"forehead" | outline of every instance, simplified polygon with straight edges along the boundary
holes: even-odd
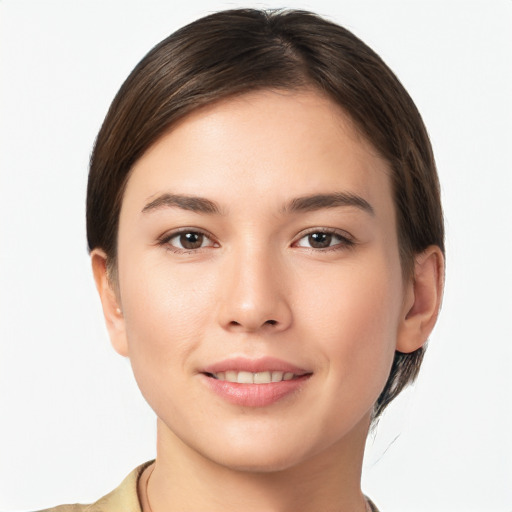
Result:
[[[314,91],[276,91],[262,90],[223,100],[197,110],[183,119],[151,146],[137,162],[132,170],[125,194],[125,200],[136,200],[139,204],[166,190],[183,194],[211,196],[227,206],[236,198],[251,198],[258,197],[273,201],[276,207],[290,197],[314,193],[323,193],[341,188],[350,193],[356,193],[378,204],[384,198],[392,202],[389,181],[389,167],[372,146],[362,137],[352,121],[339,106],[324,96]]]

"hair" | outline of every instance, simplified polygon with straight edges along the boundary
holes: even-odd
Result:
[[[399,251],[404,276],[410,278],[414,267],[414,257],[431,245],[438,245],[444,253],[444,229],[438,177],[428,134],[416,106],[397,78],[377,54],[345,28],[307,11],[235,9],[208,15],[180,29],[154,47],[137,65],[123,84],[113,101],[97,137],[91,158],[87,197],[87,233],[89,250],[100,248],[106,252],[109,275],[116,279],[117,237],[120,211],[124,192],[133,165],[151,146],[179,120],[201,107],[226,98],[261,89],[296,90],[316,90],[338,104],[353,121],[359,131],[388,163],[391,173],[393,199],[396,211]],[[416,378],[426,349],[422,347],[411,353],[396,352],[388,380],[374,407],[374,420],[406,385]]]

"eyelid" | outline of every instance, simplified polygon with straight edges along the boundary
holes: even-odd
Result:
[[[326,252],[330,250],[338,250],[350,248],[356,244],[356,241],[352,235],[346,231],[338,228],[316,227],[312,227],[302,231],[297,235],[291,245],[302,249],[311,250],[317,252]],[[157,245],[167,246],[170,251],[181,253],[191,253],[196,252],[213,247],[218,247],[219,244],[215,237],[208,231],[204,229],[190,226],[185,226],[168,231],[157,238]],[[197,233],[203,235],[212,243],[205,247],[200,247],[196,249],[185,249],[174,246],[169,243],[172,239],[184,233]],[[339,237],[341,241],[334,245],[323,248],[318,248],[302,246],[297,245],[299,241],[313,233],[324,233]]]
[[[192,253],[213,247],[219,246],[218,242],[214,236],[208,231],[204,229],[190,226],[185,226],[168,231],[158,237],[157,242],[158,245],[166,246],[169,251],[180,253]],[[182,233],[195,233],[200,234],[209,239],[213,243],[205,247],[201,247],[196,249],[186,249],[173,246],[168,242]]]
[[[292,246],[300,247],[302,249],[309,249],[318,252],[326,252],[330,250],[339,250],[353,247],[356,243],[355,238],[347,231],[337,228],[317,227],[309,228],[300,232],[295,238],[292,244]],[[297,245],[300,240],[314,233],[323,233],[333,235],[338,237],[342,240],[340,243],[324,248],[317,248],[301,246]]]

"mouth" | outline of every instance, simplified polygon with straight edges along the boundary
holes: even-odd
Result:
[[[201,374],[207,387],[218,396],[232,404],[245,407],[263,407],[271,405],[287,397],[291,398],[297,394],[306,384],[313,372],[305,370],[284,361],[268,357],[257,359],[235,358],[219,362],[202,369]]]
[[[296,374],[292,372],[276,371],[263,371],[259,372],[239,371],[230,370],[232,371],[225,371],[213,373],[204,373],[209,377],[218,380],[232,383],[247,384],[267,384],[274,383],[296,379],[306,374]]]

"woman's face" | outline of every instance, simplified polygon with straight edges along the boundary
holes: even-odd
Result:
[[[124,329],[113,341],[118,351],[129,356],[141,391],[159,418],[159,435],[171,443],[183,444],[205,458],[232,468],[260,470],[285,469],[325,453],[336,454],[355,433],[364,440],[372,407],[388,377],[399,331],[406,309],[388,167],[362,138],[338,106],[316,93],[259,91],[223,101],[189,115],[149,149],[135,165],[127,185],[121,210],[118,243],[119,298]]]

